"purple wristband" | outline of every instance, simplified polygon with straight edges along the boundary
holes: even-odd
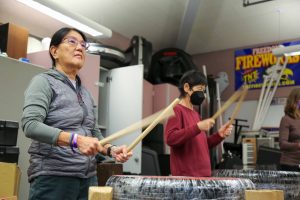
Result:
[[[75,152],[74,148],[77,148],[77,136],[79,135],[75,134],[72,134],[71,148],[71,149],[73,152],[74,154]]]
[[[73,147],[76,148],[77,148],[77,140],[78,134],[75,134],[73,143]]]
[[[73,140],[74,136],[74,133],[71,133],[70,139],[69,142],[69,146],[72,147]]]

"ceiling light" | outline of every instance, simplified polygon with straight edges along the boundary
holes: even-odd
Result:
[[[31,0],[17,0],[20,2],[44,14],[49,16],[70,26],[80,30],[94,37],[100,38],[104,38],[111,37],[112,33],[113,32],[109,29],[85,17],[71,12],[63,8],[52,2],[51,2],[44,0],[39,0],[38,2]]]
[[[277,57],[286,56],[293,56],[300,55],[300,45],[285,46],[281,45],[277,48],[272,49],[272,53]]]

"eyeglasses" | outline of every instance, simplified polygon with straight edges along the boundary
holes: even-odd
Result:
[[[201,92],[206,93],[206,89],[200,89],[196,90],[191,90],[194,92]]]
[[[195,86],[197,87],[192,87],[192,90],[195,91],[201,91],[205,93],[206,91],[206,86]]]
[[[89,46],[89,43],[88,43],[84,41],[79,41],[75,38],[71,37],[67,37],[63,39],[62,43],[66,43],[70,45],[71,46],[76,47],[79,43],[80,45],[83,49],[87,50]]]

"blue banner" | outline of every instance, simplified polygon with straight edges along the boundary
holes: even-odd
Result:
[[[277,47],[280,45],[270,45],[266,46],[235,51],[235,91],[239,88],[244,84],[248,85],[250,89],[258,89],[262,88],[263,82],[263,76],[269,72],[267,70],[272,67],[276,67],[277,58],[272,53],[272,49]],[[278,87],[300,85],[300,55],[288,57],[288,63],[286,68],[284,71],[280,81]],[[296,45],[300,44],[300,40],[295,42],[284,43],[281,45],[287,46]],[[280,62],[281,66],[284,62],[285,58],[281,57]]]

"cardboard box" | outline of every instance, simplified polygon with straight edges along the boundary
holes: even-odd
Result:
[[[21,26],[10,23],[5,23],[7,24],[1,24],[0,27],[0,48],[2,52],[6,52],[9,57],[17,59],[22,58],[26,58],[27,54],[27,47],[29,32],[26,28]]]
[[[89,189],[88,200],[112,200],[113,198],[113,188],[108,186],[101,187],[91,186],[93,187],[89,187]]]
[[[0,200],[17,200],[17,196],[13,196],[11,197],[0,197]]]
[[[284,200],[284,192],[281,190],[245,190],[245,200]]]
[[[21,172],[19,168],[16,163],[6,163],[0,162],[0,197],[7,197],[16,196],[18,195],[19,187]]]

